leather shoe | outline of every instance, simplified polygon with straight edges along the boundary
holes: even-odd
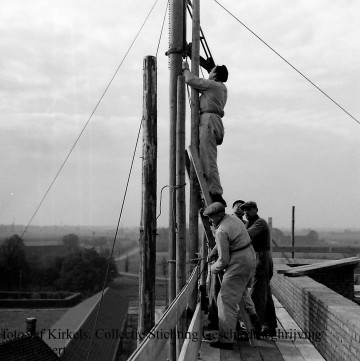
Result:
[[[212,202],[219,202],[223,204],[225,208],[226,207],[227,207],[226,201],[223,198],[221,194],[215,194],[211,193],[210,196],[211,196]]]
[[[263,327],[260,333],[260,336],[265,337],[269,336],[271,337],[275,337],[276,335],[276,329],[265,327]]]
[[[226,343],[219,341],[212,341],[214,342],[210,342],[210,346],[213,347],[217,348],[226,349],[230,350],[233,349],[233,343]]]

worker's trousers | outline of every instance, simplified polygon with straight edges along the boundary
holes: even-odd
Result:
[[[252,287],[251,296],[255,306],[258,315],[263,325],[265,320],[269,322],[267,322],[267,326],[271,328],[276,328],[276,320],[275,309],[274,304],[272,298],[272,294],[270,285],[270,281],[272,274],[272,260],[270,251],[263,251],[259,252],[256,252],[257,262],[256,270],[253,279],[253,283]]]
[[[211,194],[223,194],[223,190],[220,181],[219,173],[217,165],[217,146],[222,143],[224,135],[224,129],[222,121],[218,115],[211,113],[205,113],[200,116],[199,137],[200,160],[203,170],[204,176]]]
[[[239,303],[250,280],[254,273],[256,265],[256,255],[252,247],[248,247],[247,249],[241,251],[235,252],[231,254],[230,262],[224,274],[219,294],[217,299],[219,323],[219,341],[227,343],[234,343],[234,335],[235,337]]]
[[[208,292],[209,298],[208,317],[208,321],[209,319],[211,325],[218,329],[218,322],[219,324],[218,315],[217,298],[221,287],[222,275],[209,272],[209,290]]]

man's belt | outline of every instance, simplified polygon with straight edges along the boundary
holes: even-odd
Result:
[[[249,247],[251,246],[251,242],[247,244],[247,245],[235,250],[231,251],[230,254],[244,250]]]
[[[207,110],[203,110],[205,111],[200,111],[200,115],[208,113],[217,115],[218,116],[221,118],[222,116],[221,114],[215,111]]]

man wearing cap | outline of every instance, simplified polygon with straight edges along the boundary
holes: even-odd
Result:
[[[210,288],[209,293],[209,297],[208,318],[210,322],[208,326],[209,329],[218,329],[218,318],[217,297],[220,290],[220,281],[218,275],[213,274],[209,274],[210,278],[209,277]],[[246,201],[240,200],[236,200],[233,204],[232,208],[233,208],[234,215],[238,218],[245,224],[247,222],[243,218],[245,212],[239,207]],[[246,288],[244,295],[244,300],[250,316],[256,314],[255,307],[252,301],[249,293]]]
[[[261,333],[264,336],[275,336],[277,324],[274,304],[271,291],[270,282],[273,272],[273,263],[270,248],[271,237],[269,227],[267,223],[264,219],[259,217],[257,204],[253,201],[243,203],[241,207],[244,211],[247,219],[246,228],[250,236],[255,253],[256,251],[257,264],[253,280],[251,296],[255,305],[256,311],[260,319],[263,326]]]
[[[245,290],[243,297],[245,304],[246,311],[247,311],[251,319],[253,325],[255,329],[255,335],[258,337],[261,331],[261,325],[260,318],[258,317],[254,303],[252,300],[251,295],[249,291],[252,285],[252,279],[251,279]],[[241,206],[246,202],[242,200],[235,200],[232,206],[234,215],[239,219],[245,224],[246,224],[246,220],[244,219],[243,218],[245,214],[244,210],[241,209]]]
[[[244,224],[246,224],[246,220],[243,219],[245,212],[241,209],[241,205],[245,203],[245,201],[241,200],[236,200],[233,204],[232,206],[234,215],[238,217]]]
[[[223,278],[220,291],[217,300],[219,324],[219,339],[210,343],[212,347],[231,349],[233,344],[236,330],[237,316],[238,306],[248,283],[253,275],[256,265],[256,256],[252,246],[250,238],[243,223],[236,216],[225,214],[225,209],[223,204],[219,202],[215,202],[207,207],[204,211],[204,215],[209,217],[215,227],[215,238],[216,244],[209,256],[210,261],[216,254],[219,258],[210,267],[211,272],[217,274],[223,273]]]
[[[204,79],[197,76],[190,71],[188,63],[184,61],[182,66],[186,84],[201,92],[200,101],[199,147],[199,156],[205,179],[207,183],[211,197],[213,202],[222,202],[226,207],[226,203],[222,196],[223,190],[220,181],[219,173],[217,165],[217,146],[222,144],[224,135],[224,127],[222,121],[224,114],[224,109],[227,99],[227,89],[224,83],[228,80],[228,72],[225,65],[215,66],[209,74],[208,79]]]

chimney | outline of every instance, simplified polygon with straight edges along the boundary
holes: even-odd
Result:
[[[36,318],[32,317],[26,319],[26,332],[32,334],[30,335],[35,335],[36,333]]]

